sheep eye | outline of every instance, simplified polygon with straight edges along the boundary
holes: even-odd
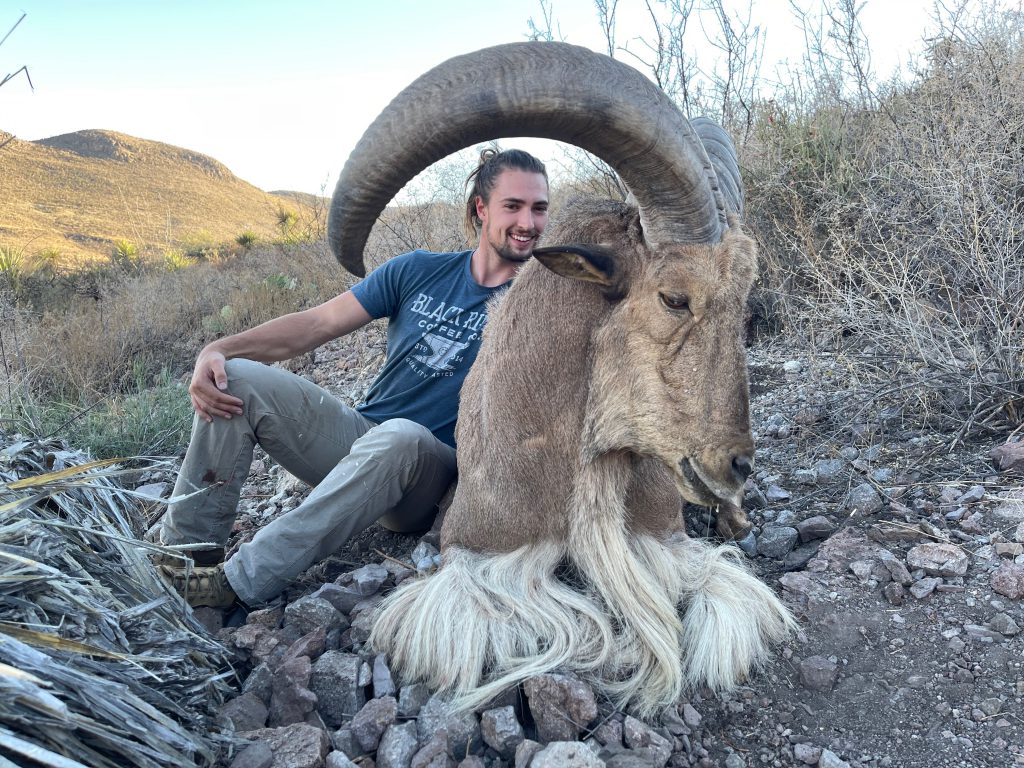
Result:
[[[673,295],[659,293],[660,301],[669,309],[676,312],[686,311],[689,310],[689,302],[687,296]]]

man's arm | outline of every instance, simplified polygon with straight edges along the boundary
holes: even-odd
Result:
[[[246,331],[211,342],[199,353],[189,388],[194,409],[204,420],[211,421],[214,416],[228,418],[242,413],[242,401],[227,392],[226,360],[241,357],[262,362],[274,362],[289,359],[309,351],[326,342],[351,332],[367,324],[372,318],[349,290],[342,294],[314,308],[281,316]]]

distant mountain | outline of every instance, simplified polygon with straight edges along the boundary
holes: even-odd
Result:
[[[298,215],[300,221],[311,214],[315,196],[288,192],[267,193],[233,175],[221,162],[200,153],[107,130],[86,130],[35,141],[12,140],[0,148],[0,246],[10,246],[29,255],[52,248],[69,260],[109,255],[116,240],[127,239],[141,248],[163,249],[207,242],[218,243],[233,240],[246,229],[268,238],[281,235],[277,217],[281,207]],[[0,131],[0,145],[10,136]]]

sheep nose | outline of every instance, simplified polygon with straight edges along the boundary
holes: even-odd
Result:
[[[745,482],[752,472],[753,468],[752,459],[749,455],[744,454],[740,454],[733,457],[731,464],[734,475],[739,483]]]

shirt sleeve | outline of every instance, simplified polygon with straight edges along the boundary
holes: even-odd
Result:
[[[351,292],[372,318],[392,318],[401,306],[401,293],[402,277],[414,253],[410,253],[395,257],[385,262],[372,271],[366,278],[352,287]]]

